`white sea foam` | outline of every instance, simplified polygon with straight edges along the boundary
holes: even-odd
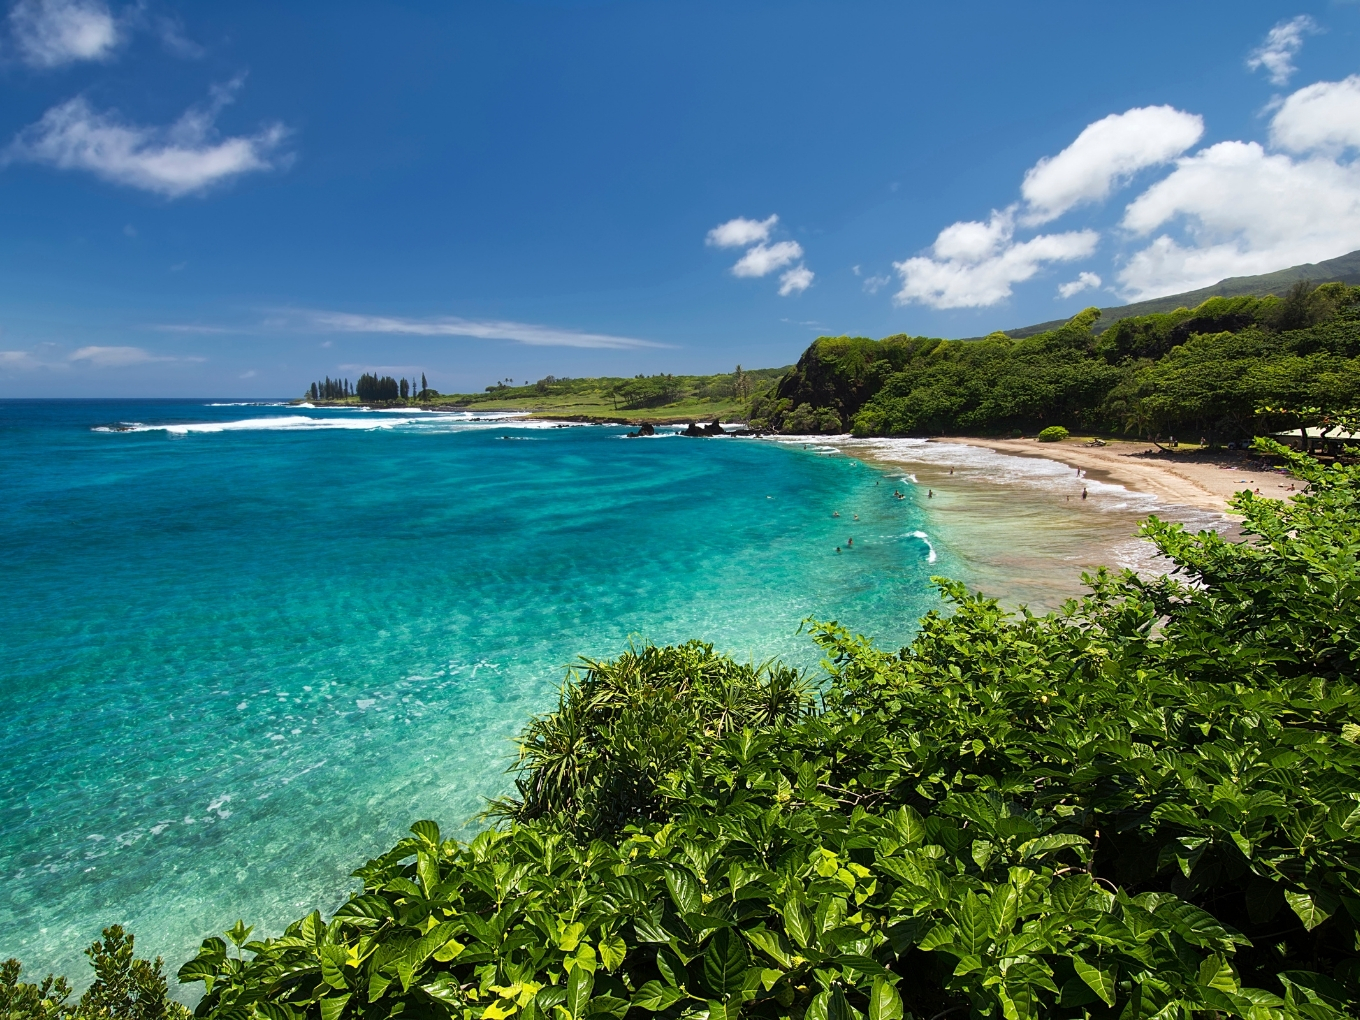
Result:
[[[928,550],[927,563],[935,563],[937,558],[936,551],[926,532],[919,530],[912,532],[911,537],[917,538],[925,544]]]
[[[404,417],[377,418],[364,416],[344,417],[315,417],[304,415],[284,415],[228,421],[151,424],[127,422],[109,426],[95,426],[94,432],[165,432],[172,435],[250,431],[376,430],[407,427],[421,430],[452,431],[469,431],[494,428],[547,429],[558,427],[558,423],[534,419],[518,414],[494,414],[480,415],[453,412],[406,412]]]

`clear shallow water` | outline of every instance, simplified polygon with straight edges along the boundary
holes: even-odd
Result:
[[[85,973],[80,952],[108,922],[128,923],[144,951],[164,954],[172,971],[201,938],[243,917],[271,931],[314,907],[331,910],[353,884],[347,873],[425,816],[453,832],[506,787],[511,738],[530,713],[550,708],[565,666],[578,655],[611,656],[633,636],[667,643],[699,636],[745,659],[776,655],[811,668],[818,655],[797,629],[803,617],[835,618],[892,646],[908,638],[918,617],[937,604],[929,574],[966,574],[966,564],[935,536],[917,501],[891,499],[892,482],[853,459],[796,445],[667,437],[623,441],[620,427],[551,428],[525,421],[191,401],[0,401],[0,689],[5,715],[0,748],[0,957],[16,955],[32,969]]]

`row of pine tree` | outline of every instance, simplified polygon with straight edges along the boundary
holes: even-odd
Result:
[[[328,377],[321,381],[312,383],[306,394],[310,400],[341,400],[356,396],[360,401],[371,402],[406,400],[414,397],[419,398],[429,393],[426,378],[422,372],[418,390],[414,379],[395,379],[389,376],[380,377],[371,373],[364,373],[353,387],[348,380],[333,380]]]

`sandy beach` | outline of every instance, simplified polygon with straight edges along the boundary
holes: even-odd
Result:
[[[1054,443],[1040,443],[1032,439],[994,439],[963,437],[945,437],[938,442],[979,447],[1014,456],[1039,457],[1064,463],[1092,478],[1122,486],[1134,492],[1148,493],[1170,503],[1230,514],[1228,500],[1239,491],[1259,489],[1262,496],[1281,498],[1289,492],[1290,479],[1276,472],[1260,469],[1259,464],[1243,454],[1229,451],[1201,452],[1196,448],[1165,452],[1146,442],[1110,441],[1103,447],[1087,447],[1084,440],[1074,438]]]

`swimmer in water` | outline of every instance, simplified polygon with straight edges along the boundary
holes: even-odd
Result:
[[[1086,488],[1084,486],[1082,494],[1082,499],[1085,500],[1088,498],[1088,493]]]
[[[954,469],[951,465],[949,473],[951,475],[955,474],[954,473]]]
[[[857,514],[854,514],[853,517],[854,520],[858,520],[859,519]]]
[[[838,511],[834,512],[833,513],[833,517],[837,518],[841,517]]]
[[[839,554],[841,553],[841,549],[839,545],[836,548],[836,553]]]
[[[933,498],[933,490],[928,490],[928,498]]]
[[[848,549],[853,546],[853,538],[849,537],[846,544]]]

